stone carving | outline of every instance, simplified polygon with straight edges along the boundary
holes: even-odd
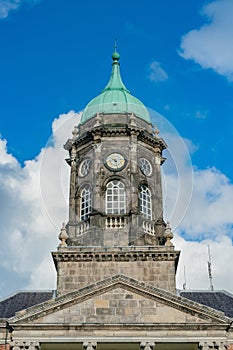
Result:
[[[40,343],[36,342],[12,342],[10,343],[11,349],[12,350],[39,350],[40,348]]]
[[[229,347],[228,346],[225,342],[211,342],[203,341],[205,342],[200,342],[199,345],[199,349],[202,350],[208,350],[212,349],[221,350],[225,350]]]
[[[140,349],[145,350],[154,350],[155,346],[155,343],[153,342],[141,342],[140,345]]]
[[[68,237],[68,235],[66,231],[65,223],[63,223],[62,228],[58,237],[61,242],[59,245],[59,247],[65,247],[67,246],[66,241]]]
[[[72,136],[73,140],[76,140],[79,135],[79,131],[78,126],[75,125],[73,131],[72,132],[73,138]]]
[[[73,145],[71,151],[71,165],[72,167],[76,165],[76,158],[77,150],[75,146],[76,145]]]
[[[84,342],[83,344],[83,348],[86,350],[95,350],[97,347],[97,343],[95,342]]]
[[[94,127],[101,125],[102,121],[102,119],[99,113],[97,113],[95,119],[95,123]]]
[[[171,241],[172,237],[173,239],[173,234],[171,230],[170,224],[171,223],[167,222],[166,229],[165,228],[164,238],[166,239],[165,246],[173,246],[172,242]]]
[[[132,113],[130,116],[130,125],[132,126],[136,126],[137,124],[136,125],[135,115]]]

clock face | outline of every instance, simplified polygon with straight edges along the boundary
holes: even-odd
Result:
[[[151,164],[148,160],[144,158],[140,158],[139,162],[139,166],[141,170],[144,175],[149,176],[152,174],[152,168]]]
[[[125,165],[126,162],[125,159],[122,154],[118,153],[111,153],[106,159],[106,166],[112,170],[118,171],[122,169]]]
[[[84,159],[81,163],[79,167],[79,175],[83,177],[87,175],[89,173],[91,165],[91,159],[89,158],[85,158],[87,159]]]

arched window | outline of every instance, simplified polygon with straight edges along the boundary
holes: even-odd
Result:
[[[151,192],[147,186],[145,185],[141,185],[140,190],[140,212],[142,213],[144,217],[150,220],[152,219],[152,213],[151,196]]]
[[[126,203],[125,186],[122,182],[117,180],[113,180],[107,184],[106,193],[106,213],[109,214],[124,214],[126,210]]]
[[[88,219],[90,213],[92,209],[92,198],[91,187],[88,185],[87,184],[82,190],[80,194],[80,220],[84,220]]]

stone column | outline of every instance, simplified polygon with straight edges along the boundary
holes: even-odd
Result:
[[[11,350],[39,350],[40,348],[40,343],[38,342],[11,342],[10,344]]]
[[[84,350],[96,350],[97,346],[97,343],[95,342],[87,342],[89,341],[85,342],[84,341],[83,346]]]
[[[221,350],[225,350],[229,347],[228,346],[226,342],[213,342],[205,341],[207,342],[203,341],[205,342],[200,342],[199,345],[198,349],[203,350],[208,350],[212,349]]]
[[[154,350],[155,346],[155,343],[153,342],[141,342],[140,345],[140,349],[145,350]]]

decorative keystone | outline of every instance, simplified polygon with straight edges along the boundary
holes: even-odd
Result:
[[[166,239],[165,246],[173,246],[172,242],[171,241],[172,237],[173,239],[173,234],[171,230],[170,224],[168,221],[167,223],[164,235],[165,239]]]
[[[59,245],[59,247],[65,247],[67,246],[66,241],[68,237],[67,231],[66,230],[65,223],[63,223],[62,226],[61,230],[58,237],[61,242]]]
[[[86,350],[95,350],[97,347],[97,343],[95,342],[84,342],[83,344],[83,348]]]
[[[153,342],[141,342],[140,345],[140,349],[145,350],[154,350],[155,346],[155,343]]]

